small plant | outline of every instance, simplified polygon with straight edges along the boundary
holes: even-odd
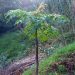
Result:
[[[62,24],[66,22],[67,22],[68,19],[65,17],[60,15],[52,14],[44,14],[43,12],[45,8],[46,4],[42,4],[44,3],[40,4],[40,5],[36,10],[36,11],[31,12],[27,12],[23,10],[18,9],[16,10],[11,10],[6,14],[7,22],[8,22],[14,18],[17,18],[15,24],[19,25],[17,24],[22,23],[26,24],[24,26],[23,32],[25,33],[25,34],[29,39],[30,40],[35,40],[36,50],[36,75],[38,75],[38,64],[39,66],[38,57],[38,44],[39,40],[41,42],[49,41],[47,40],[52,39],[58,36],[59,34],[58,29],[53,26],[53,24],[57,22],[57,23],[61,24],[62,22]]]

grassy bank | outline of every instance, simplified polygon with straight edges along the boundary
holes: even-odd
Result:
[[[39,69],[39,75],[46,75],[47,68],[53,63],[56,62],[63,60],[62,56],[64,56],[71,53],[75,52],[75,43],[71,43],[73,44],[70,44],[62,48],[56,50],[55,53],[48,58],[40,62]],[[25,75],[33,75],[34,71],[33,73],[33,70],[30,69],[26,71],[22,74]],[[51,73],[48,75],[53,75]],[[54,75],[55,75],[55,74],[54,73]]]

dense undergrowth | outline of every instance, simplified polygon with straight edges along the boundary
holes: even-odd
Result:
[[[57,74],[57,72],[52,72],[54,73],[50,72],[51,73],[47,72],[48,68],[50,68],[51,65],[56,62],[63,61],[64,59],[65,58],[66,60],[65,56],[67,55],[75,52],[75,43],[71,43],[73,44],[70,44],[62,48],[57,49],[51,56],[44,60],[40,62],[39,69],[39,75],[48,75],[46,74],[50,75],[58,75],[60,73]],[[23,73],[23,75],[34,75],[34,69],[30,69],[28,70]],[[63,72],[60,74],[63,75]],[[68,75],[66,74],[68,73],[64,74],[64,75]],[[61,71],[61,66],[60,69]],[[64,58],[63,57],[64,55]],[[62,70],[63,70],[63,69],[62,68]],[[64,69],[64,71],[65,71],[65,70]]]
[[[17,31],[15,32],[8,32],[8,33],[1,36],[0,39],[0,67],[3,67],[8,66],[6,65],[13,61],[17,59],[17,60],[22,58],[23,57],[27,56],[29,51],[27,48],[29,48],[31,46],[31,42],[30,44],[29,40],[26,39],[22,32]]]

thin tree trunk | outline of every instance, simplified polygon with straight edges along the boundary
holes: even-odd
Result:
[[[38,75],[38,68],[39,64],[38,57],[38,43],[37,32],[37,28],[36,30],[36,34],[35,32],[36,38],[35,42],[36,40],[36,75]]]

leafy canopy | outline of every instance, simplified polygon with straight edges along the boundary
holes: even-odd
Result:
[[[30,38],[28,39],[35,39],[35,32],[37,28],[38,31],[38,38],[41,42],[48,41],[46,40],[51,39],[57,37],[59,33],[58,30],[59,29],[56,29],[54,25],[57,24],[55,25],[59,24],[57,25],[62,25],[69,22],[68,18],[64,17],[66,16],[55,14],[46,14],[41,12],[45,9],[45,6],[42,4],[41,4],[36,11],[31,12],[27,12],[23,10],[19,9],[15,10],[11,10],[7,13],[6,13],[5,17],[6,15],[7,22],[8,22],[13,19],[16,18],[16,20],[15,24],[18,25],[20,23],[24,23],[25,27],[24,26],[24,31],[22,32],[26,33],[24,34]]]

